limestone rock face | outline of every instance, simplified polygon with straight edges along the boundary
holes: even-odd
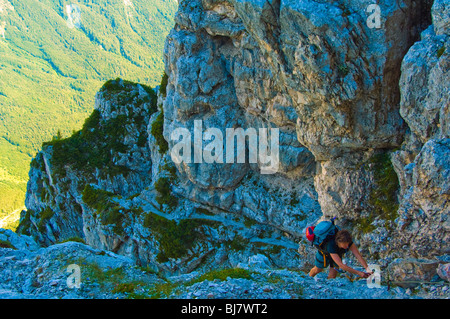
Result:
[[[128,197],[140,192],[151,183],[151,173],[152,161],[146,135],[146,129],[151,113],[151,94],[139,86],[119,80],[107,82],[96,96],[96,108],[84,125],[83,129],[66,139],[57,140],[47,143],[32,162],[28,181],[26,201],[27,212],[23,217],[19,232],[24,231],[36,238],[43,244],[47,245],[56,243],[72,237],[84,239],[90,235],[84,229],[92,229],[85,224],[91,211],[82,199],[85,187],[89,185],[110,193]],[[154,99],[156,95],[153,91]],[[96,229],[93,225],[92,230]]]
[[[450,61],[447,50],[449,46],[450,32],[448,21],[450,7],[447,1],[434,1],[432,9],[432,16],[433,24],[422,33],[421,39],[412,46],[405,57],[402,64],[402,75],[400,81],[401,96],[400,111],[408,125],[409,131],[408,135],[400,150],[395,153],[393,158],[396,164],[403,195],[399,211],[400,217],[397,230],[399,235],[401,245],[410,249],[418,256],[427,256],[447,254],[450,252],[449,241],[450,222],[448,218],[450,210],[449,203],[450,196],[449,179],[450,164],[449,157],[450,153],[449,134],[449,108],[450,102],[449,89]]]
[[[79,237],[91,246],[131,257],[139,264],[160,271],[174,274],[225,267],[235,267],[255,255],[253,262],[269,267],[293,267],[309,265],[305,256],[297,254],[298,242],[304,247],[303,230],[321,218],[336,217],[339,226],[350,229],[366,258],[384,266],[396,258],[432,258],[449,254],[449,84],[449,1],[378,1],[376,7],[370,0],[328,1],[191,0],[180,2],[173,29],[167,38],[164,51],[167,85],[157,98],[144,87],[123,82],[111,82],[97,95],[96,110],[80,134],[65,141],[50,141],[31,164],[26,206],[19,230],[45,246],[72,237]],[[229,145],[226,138],[232,128],[250,136],[241,145],[236,137]],[[68,156],[81,149],[85,157]],[[313,252],[306,248],[298,250],[312,256]],[[269,147],[260,147],[266,137]],[[236,153],[245,155],[240,162]]]
[[[22,239],[39,248],[26,247],[18,245],[13,248],[0,248],[0,271],[2,279],[0,286],[0,298],[5,299],[50,299],[54,298],[63,299],[105,299],[126,298],[126,293],[117,287],[132,287],[133,282],[139,282],[143,285],[151,285],[162,281],[153,273],[147,273],[136,267],[134,261],[128,257],[118,255],[108,251],[101,250],[76,242],[59,243],[48,247],[39,247],[36,243],[22,235],[14,238],[15,243]],[[4,235],[0,229],[0,238]]]
[[[176,25],[167,38],[165,49],[166,71],[168,75],[167,95],[164,101],[164,135],[169,144],[169,152],[179,143],[179,137],[170,135],[180,129],[188,130],[193,143],[197,129],[202,133],[212,129],[218,131],[225,140],[227,129],[253,130],[279,128],[279,163],[273,175],[261,172],[268,163],[263,163],[259,155],[254,163],[247,159],[244,163],[238,163],[237,157],[231,162],[226,161],[228,149],[224,142],[220,158],[222,162],[209,163],[202,158],[196,162],[193,153],[191,162],[176,163],[183,184],[177,192],[196,202],[241,214],[297,234],[307,225],[294,217],[297,216],[317,218],[321,211],[317,204],[310,206],[316,199],[312,181],[315,170],[315,160],[310,151],[298,141],[296,128],[298,116],[292,99],[287,90],[282,89],[276,75],[275,65],[267,56],[266,48],[262,47],[253,29],[260,30],[251,24],[249,19],[261,13],[254,3],[241,3],[230,1],[189,1],[181,3],[175,19]],[[250,153],[252,147],[249,142],[242,150],[235,146],[231,151]],[[197,146],[204,151],[211,139],[205,138]],[[200,130],[195,122],[201,121]],[[273,197],[274,192],[282,195]]]
[[[312,165],[301,167],[311,177],[300,185],[283,185],[287,178],[262,180],[245,172],[245,180],[237,185],[217,191],[206,184],[216,180],[205,180],[206,188],[192,186],[202,174],[186,178],[176,170],[168,153],[163,151],[161,117],[163,111],[158,109],[156,92],[147,87],[117,79],[106,83],[97,95],[96,108],[81,130],[67,139],[55,140],[45,144],[32,163],[26,201],[27,211],[23,212],[18,232],[31,236],[43,246],[50,246],[69,240],[81,241],[92,247],[132,258],[136,263],[162,273],[187,273],[197,269],[209,269],[219,267],[234,267],[256,253],[263,251],[276,267],[295,267],[301,262],[296,254],[297,245],[294,238],[304,226],[318,217],[320,210],[311,179]],[[305,151],[297,156],[311,162],[311,155]]]
[[[381,223],[388,224],[390,230],[394,229],[397,209],[405,192],[403,185],[413,175],[395,177],[399,164],[395,153],[391,161],[390,151],[400,147],[405,140],[411,140],[409,124],[417,122],[422,126],[432,126],[439,111],[433,109],[448,90],[445,71],[434,70],[432,85],[440,88],[427,95],[429,124],[420,121],[421,110],[407,110],[401,105],[420,100],[426,90],[416,75],[410,75],[410,84],[415,93],[400,95],[407,89],[401,67],[403,59],[422,31],[433,21],[442,34],[447,26],[441,21],[447,6],[436,0],[431,19],[431,1],[380,2],[379,26],[372,22],[371,1],[351,1],[341,4],[331,1],[204,1],[186,1],[180,5],[175,26],[167,40],[165,49],[166,69],[169,78],[164,106],[165,116],[165,136],[172,149],[177,141],[171,140],[170,132],[184,127],[194,136],[194,122],[202,119],[204,127],[216,127],[224,134],[227,127],[278,127],[283,137],[280,141],[280,174],[285,180],[284,185],[298,184],[296,177],[314,177],[314,188],[324,216],[336,216],[349,227],[366,223],[364,233]],[[190,182],[187,191],[191,199],[215,206],[222,202],[222,208],[241,208],[236,191],[248,175],[259,171],[256,165],[191,163],[176,166]],[[411,159],[415,159],[417,144],[414,139],[404,150]],[[212,189],[215,194],[226,192],[228,201],[210,200]],[[416,59],[410,51],[403,64],[404,69],[409,63],[416,68]],[[423,51],[416,54],[428,56],[427,45],[422,43]],[[258,215],[250,205],[244,209]],[[440,116],[444,126],[448,116]],[[431,128],[418,127],[422,132]],[[308,169],[315,163],[315,170]]]

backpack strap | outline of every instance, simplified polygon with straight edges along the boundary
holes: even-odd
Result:
[[[322,254],[323,258],[324,268],[326,268],[326,260],[327,256],[326,255],[323,251],[319,249],[319,252]]]

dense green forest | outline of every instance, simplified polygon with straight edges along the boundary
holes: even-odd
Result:
[[[85,119],[93,111],[95,94],[107,80],[118,77],[154,87],[160,83],[163,72],[163,52],[164,41],[173,24],[173,18],[178,5],[177,0],[0,0],[0,227],[13,228],[19,212],[24,205],[26,186],[31,159],[41,147],[42,143],[59,134],[63,137],[70,136],[74,130],[80,129]],[[16,210],[15,216],[11,225],[6,225],[5,216]]]

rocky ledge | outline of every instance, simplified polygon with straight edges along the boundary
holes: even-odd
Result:
[[[449,5],[447,0],[397,1],[378,1],[380,25],[368,23],[372,0],[324,1],[181,0],[174,27],[165,43],[165,74],[158,90],[120,79],[108,81],[97,94],[95,109],[80,131],[68,138],[46,142],[31,164],[25,205],[17,232],[32,246],[1,249],[6,294],[73,296],[109,298],[118,293],[169,298],[267,296],[271,297],[416,298],[448,298],[450,184],[449,85]],[[176,161],[171,155],[178,142],[171,134],[180,130],[195,137],[200,119],[204,128],[214,128],[215,134],[225,136],[227,128],[279,129],[279,170],[270,174],[262,170],[266,161],[219,163]],[[380,267],[384,283],[380,289],[366,289],[363,281],[343,277],[335,281],[312,280],[302,272],[313,264],[314,252],[304,237],[304,229],[322,219],[336,216],[338,225],[350,230],[367,261]],[[79,265],[87,278],[80,290],[69,290],[61,284],[68,261]],[[115,273],[107,269],[109,262],[123,264]],[[229,276],[216,280],[206,275],[223,276],[229,270]],[[246,143],[241,149],[250,155],[250,146]],[[107,279],[109,275],[119,282],[117,287]],[[57,251],[68,257],[58,262]],[[24,277],[14,277],[22,266]]]
[[[417,285],[413,288],[401,287],[395,284],[388,287],[383,279],[380,287],[368,288],[368,280],[349,277],[342,274],[334,280],[327,280],[325,272],[312,279],[301,269],[274,269],[266,256],[260,254],[249,257],[247,262],[240,263],[234,268],[210,271],[205,273],[196,271],[186,274],[164,276],[150,269],[139,266],[130,258],[107,251],[93,248],[82,243],[70,241],[42,248],[30,237],[16,234],[9,230],[0,230],[0,275],[2,279],[0,283],[0,299],[107,299],[126,298],[130,299],[153,298],[182,299],[332,299],[340,298],[347,299],[440,299],[449,297],[448,282],[437,276],[428,283]],[[447,281],[450,268],[447,263]],[[79,272],[73,270],[77,267]]]

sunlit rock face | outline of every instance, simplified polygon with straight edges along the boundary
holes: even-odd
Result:
[[[23,215],[20,230],[33,236],[40,244],[49,245],[71,237],[81,237],[88,245],[132,257],[137,263],[169,274],[236,266],[257,254],[266,255],[274,267],[297,267],[314,254],[303,239],[304,229],[321,218],[336,217],[338,225],[350,229],[364,254],[380,263],[388,263],[395,257],[429,258],[448,254],[449,139],[448,56],[448,4],[443,1],[386,1],[346,1],[344,5],[333,1],[186,1],[180,3],[174,27],[167,38],[164,51],[167,84],[154,105],[148,103],[148,91],[138,86],[115,88],[112,94],[98,93],[96,105],[104,128],[116,124],[105,137],[118,137],[91,145],[96,127],[86,130],[82,142],[113,156],[104,169],[87,170],[99,162],[91,161],[79,168],[70,163],[60,166],[51,145],[38,154],[31,169],[27,197],[28,212]],[[227,140],[231,131],[244,133],[243,143],[236,137]]]

